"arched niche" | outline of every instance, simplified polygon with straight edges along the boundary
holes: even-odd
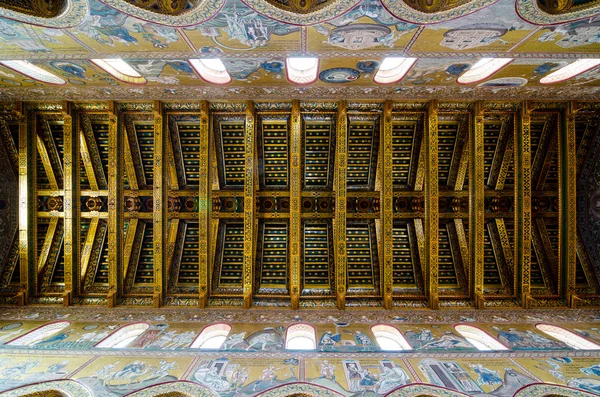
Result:
[[[45,339],[46,338],[51,336],[70,326],[72,322],[68,321],[55,321],[41,326],[14,339],[7,343],[5,345],[14,346],[30,346]]]
[[[402,386],[388,393],[385,397],[428,397],[432,396],[437,397],[467,397],[468,395],[460,392],[442,387],[426,384],[413,383],[408,385]]]
[[[304,396],[313,397],[344,397],[343,395],[328,388],[312,384],[300,382],[296,382],[283,385],[273,388],[258,394],[254,397],[278,397],[285,396],[306,397]]]
[[[76,381],[68,379],[37,383],[13,389],[0,393],[0,396],[5,397],[70,397],[74,396],[79,397],[92,397],[92,393],[87,387]]]
[[[530,396],[543,397],[597,397],[597,394],[590,393],[583,390],[571,387],[552,384],[539,383],[535,383],[526,386],[517,391],[512,397],[528,397]]]
[[[101,2],[121,12],[152,23],[175,27],[182,27],[195,25],[206,21],[212,18],[220,11],[226,0],[98,0]]]
[[[89,12],[89,7],[88,0],[21,0],[17,1],[5,0],[0,0],[0,17],[14,20],[19,22],[53,28],[66,28],[73,27],[81,23],[85,18]]]
[[[190,381],[176,381],[174,382],[169,382],[141,389],[126,395],[125,397],[220,397],[220,395],[203,386]]]
[[[324,22],[337,17],[349,11],[355,6],[360,3],[360,0],[290,0],[286,1],[272,0],[241,0],[248,6],[263,15],[267,15],[271,18],[282,22],[297,25],[312,25]]]
[[[516,0],[516,9],[519,16],[527,22],[538,25],[553,25],[593,17],[600,13],[600,1],[596,0],[580,1],[576,2],[573,0]]]
[[[494,3],[499,0],[461,0],[457,1],[439,0],[380,0],[385,8],[395,17],[401,20],[421,25],[426,24],[437,23],[459,18],[484,8]]]
[[[94,346],[98,348],[122,348],[126,347],[130,344],[151,326],[147,323],[136,323],[123,326],[118,329]]]

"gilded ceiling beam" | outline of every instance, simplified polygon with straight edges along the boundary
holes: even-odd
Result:
[[[77,294],[77,288],[79,284],[79,269],[78,265],[79,239],[79,219],[78,215],[79,203],[79,136],[73,128],[73,110],[70,102],[64,101],[62,105],[63,131],[63,151],[64,195],[63,199],[64,205],[64,226],[63,243],[64,265],[64,281],[63,306],[71,306],[73,299]]]
[[[90,186],[90,190],[98,192],[99,188],[97,180],[96,175],[90,154],[88,146],[83,129],[87,127],[86,125],[80,125],[80,129],[79,136],[81,157]],[[104,172],[101,168],[98,172]],[[80,124],[84,124],[82,119]]]
[[[439,201],[438,158],[438,102],[434,100],[429,103],[427,114],[427,130],[423,141],[425,146],[425,203],[424,226],[425,241],[424,252],[426,258],[425,285],[426,296],[428,297],[430,309],[439,309],[438,282],[439,251],[438,246],[439,220]]]
[[[199,223],[198,244],[199,259],[198,268],[199,294],[199,307],[203,308],[206,307],[208,299],[208,277],[210,264],[208,248],[209,249],[211,217],[211,181],[209,147],[209,108],[207,100],[200,103],[199,116],[200,120],[199,137],[199,180],[198,203],[198,219]]]
[[[161,102],[157,101],[152,101],[152,107],[154,122],[154,172],[153,195],[153,259],[154,281],[154,290],[153,297],[154,307],[160,307],[163,302],[165,290],[165,249],[166,245],[167,209],[167,205],[166,189],[167,191],[166,156],[167,132],[164,128],[164,111]]]
[[[291,303],[292,309],[299,309],[301,269],[301,200],[302,177],[301,160],[302,136],[302,130],[300,108],[300,103],[297,99],[292,102],[290,149],[290,231],[289,239],[290,245],[290,285]]]
[[[393,159],[393,147],[392,142],[393,136],[392,102],[386,101],[384,105],[382,137],[380,145],[380,157],[382,174],[380,196],[381,207],[380,211],[381,223],[381,234],[383,242],[383,249],[381,253],[383,266],[383,301],[385,309],[391,309],[393,304],[393,201],[393,177],[392,173]]]
[[[515,217],[516,221],[514,235],[515,242],[514,246],[517,269],[517,295],[523,307],[527,308],[529,303],[530,287],[531,250],[532,232],[531,199],[532,172],[531,167],[531,113],[527,100],[521,106],[519,113],[518,122],[514,130],[516,150],[514,166],[515,172]]]
[[[473,120],[469,142],[471,158],[469,163],[470,171],[469,185],[470,195],[469,205],[470,205],[469,227],[470,239],[470,265],[470,292],[477,308],[483,308],[484,302],[484,230],[485,226],[484,179],[484,112],[483,103],[479,101],[474,103],[473,116]]]
[[[19,160],[19,219],[19,247],[20,281],[21,285],[18,300],[20,305],[26,305],[30,296],[34,290],[36,275],[35,266],[30,266],[30,262],[34,263],[34,211],[34,204],[36,201],[34,185],[35,177],[35,145],[31,142],[32,138],[28,133],[28,125],[32,125],[27,110],[27,106],[20,102],[17,105],[19,141],[18,140]]]
[[[39,130],[37,135],[36,133],[37,141],[37,150],[41,160],[49,182],[50,188],[53,190],[59,190],[59,188],[56,176],[46,147],[43,138],[39,135],[44,132]],[[43,120],[39,122],[47,122]]]
[[[81,269],[79,274],[80,280],[84,280],[88,271],[89,264],[91,256],[94,246],[95,239],[98,227],[100,218],[95,217],[90,220],[85,240],[81,252]]]
[[[574,307],[576,300],[576,238],[577,234],[576,223],[576,137],[575,112],[573,103],[569,102],[565,112],[561,116],[561,121],[559,132],[559,223],[560,230],[559,235],[559,250],[560,262],[563,274],[563,295],[567,300],[569,307]]]
[[[336,283],[336,301],[337,307],[341,310],[345,308],[346,295],[347,263],[346,240],[346,229],[347,163],[347,131],[348,127],[347,106],[346,101],[341,101],[338,108],[336,148],[334,178],[335,205],[334,226],[334,252]]]
[[[246,101],[245,122],[244,148],[245,164],[244,197],[244,239],[243,274],[243,296],[244,308],[249,308],[252,304],[254,264],[255,241],[255,199],[257,178],[257,174],[255,171],[257,167],[256,148],[256,120],[253,101]]]
[[[123,179],[123,157],[122,152],[127,153],[129,148],[123,151],[124,147],[123,143],[128,140],[121,129],[121,116],[117,109],[117,103],[113,101],[108,103],[109,115],[108,157],[108,291],[107,302],[109,307],[114,307],[117,303],[118,298],[123,294],[123,280],[124,274],[123,267],[128,265],[128,261],[123,261],[123,201],[124,203],[123,190],[124,186]],[[129,229],[127,235],[129,236]]]

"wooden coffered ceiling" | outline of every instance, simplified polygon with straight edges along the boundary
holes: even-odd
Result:
[[[301,308],[402,307],[520,307],[598,305],[598,248],[594,232],[594,182],[586,182],[597,165],[599,103],[578,102],[205,102],[154,102],[68,102],[4,103],[0,108],[0,215],[2,219],[0,254],[0,293],[3,303],[44,303],[161,306],[256,306]]]

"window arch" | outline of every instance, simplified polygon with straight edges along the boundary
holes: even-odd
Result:
[[[316,349],[316,333],[314,327],[308,324],[301,323],[299,324],[295,324],[288,327],[286,333],[285,348],[291,350],[312,350]]]
[[[412,347],[401,333],[397,328],[392,326],[380,324],[381,325],[376,325],[370,328],[372,331],[380,348],[385,351],[393,351],[412,350]]]
[[[63,329],[71,325],[71,321],[59,321],[46,324],[41,326],[7,343],[7,345],[16,346],[27,346],[31,345],[48,337],[57,333]]]
[[[195,339],[189,348],[210,349],[219,349],[223,343],[226,339],[232,327],[230,325],[222,323],[206,326],[201,332]]]
[[[106,338],[98,343],[93,347],[104,348],[125,348],[150,327],[149,323],[135,323],[121,327],[114,332]]]
[[[296,84],[310,84],[317,80],[319,66],[319,62],[318,58],[300,57],[291,57],[286,59],[286,74],[289,81]]]
[[[459,324],[454,327],[457,332],[461,334],[464,338],[476,348],[481,351],[504,350],[510,350],[507,347],[494,338],[484,331],[476,327],[469,325],[463,324]]]
[[[564,343],[570,347],[575,349],[582,350],[600,350],[600,345],[594,343],[568,330],[561,327],[556,326],[547,324],[537,324],[536,327],[537,329],[554,338]]]

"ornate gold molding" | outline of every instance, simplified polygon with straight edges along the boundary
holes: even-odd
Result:
[[[300,284],[301,272],[301,199],[302,177],[301,161],[302,135],[302,125],[300,109],[300,103],[297,99],[292,102],[291,126],[290,147],[290,230],[289,234],[290,256],[290,285],[291,303],[292,309],[298,309],[301,286]]]
[[[243,300],[244,308],[248,308],[252,305],[254,262],[254,252],[255,248],[254,243],[256,235],[255,230],[255,218],[254,214],[255,210],[256,175],[255,174],[257,159],[255,158],[256,154],[256,143],[255,116],[254,105],[252,101],[246,102],[245,121],[244,149],[245,163],[244,198],[244,248],[243,271]]]
[[[123,135],[120,125],[120,114],[115,101],[108,102],[109,126],[108,149],[109,154],[108,163],[108,270],[108,290],[107,303],[109,307],[116,306],[118,298],[123,294],[123,267],[127,266],[128,262],[123,262],[122,250],[123,246],[123,170],[123,157],[122,153],[124,148],[123,142],[127,140]]]
[[[515,180],[515,217],[516,221],[515,230],[515,242],[514,246],[516,263],[519,268],[518,274],[517,293],[522,305],[526,308],[529,304],[530,286],[531,249],[532,231],[531,202],[531,114],[528,103],[526,101],[522,103],[518,119],[519,121],[515,127],[515,136],[514,141],[516,145],[515,168],[516,177]]]
[[[391,309],[393,304],[393,177],[392,173],[393,163],[393,154],[392,137],[393,133],[392,102],[386,101],[384,105],[382,138],[380,141],[380,155],[382,182],[382,187],[380,193],[381,208],[380,212],[383,247],[381,254],[383,266],[383,304],[386,309]]]
[[[199,259],[198,270],[199,292],[199,305],[202,309],[207,305],[208,299],[208,275],[210,263],[209,262],[209,243],[211,236],[210,232],[211,218],[211,190],[210,186],[211,174],[209,146],[209,106],[207,101],[200,102],[199,116],[200,120],[199,139],[199,180],[198,203],[198,216],[199,226],[198,245]]]
[[[567,299],[570,307],[574,301],[574,296],[576,289],[576,250],[577,246],[576,211],[576,182],[577,178],[576,161],[576,132],[574,102],[569,102],[562,118],[564,122],[560,124],[559,137],[559,216],[559,254],[565,281],[562,283],[564,290],[563,296]]]
[[[470,239],[470,292],[477,308],[483,308],[484,290],[484,231],[485,225],[484,182],[484,111],[482,102],[479,101],[474,104],[473,117],[473,121],[470,136],[470,175],[469,179],[470,201],[469,227]]]
[[[425,147],[425,208],[424,225],[425,241],[424,252],[427,259],[426,263],[425,282],[425,289],[429,302],[429,307],[433,309],[439,309],[438,280],[439,252],[438,248],[439,218],[438,155],[438,102],[434,100],[429,103],[427,114],[427,126],[426,135],[423,140]]]
[[[164,113],[162,105],[159,101],[153,101],[152,108],[154,119],[154,169],[153,192],[153,254],[154,286],[153,299],[154,307],[158,307],[162,305],[164,299],[165,289],[165,249],[167,241],[165,241],[165,233],[168,221],[167,219],[166,190],[168,190],[165,161],[167,152],[166,148],[167,142],[167,132],[164,128]]]
[[[347,164],[347,130],[348,126],[347,107],[346,101],[341,101],[338,107],[335,164],[334,189],[336,200],[335,204],[334,227],[334,252],[336,283],[336,302],[337,306],[340,310],[345,308],[347,279],[346,226]]]
[[[18,144],[19,154],[19,248],[19,258],[21,283],[20,304],[24,305],[28,303],[28,299],[32,294],[36,276],[35,266],[30,266],[30,263],[35,263],[33,250],[34,246],[34,227],[29,225],[33,225],[35,195],[33,185],[35,179],[34,152],[35,148],[28,133],[28,126],[30,123],[28,112],[28,107],[20,102],[17,105],[19,140]]]

